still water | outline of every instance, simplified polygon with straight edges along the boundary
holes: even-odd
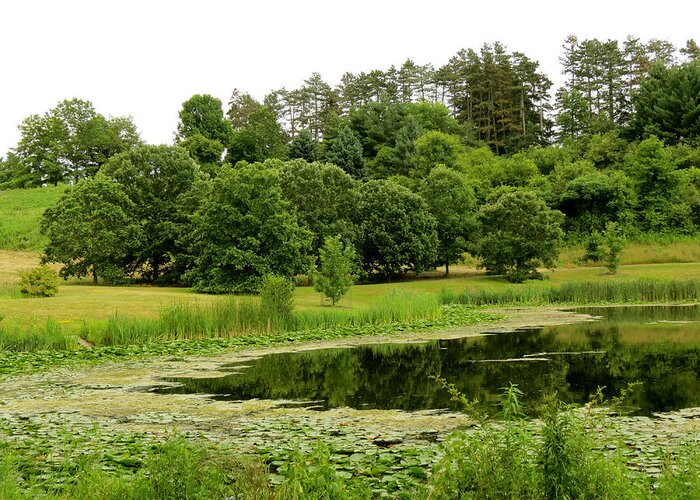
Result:
[[[268,355],[254,360],[226,365],[230,375],[206,379],[164,379],[179,386],[151,389],[159,394],[205,393],[215,399],[237,401],[252,399],[285,400],[279,404],[321,410],[346,406],[361,409],[459,409],[447,393],[429,375],[439,375],[451,382],[470,399],[477,399],[492,414],[502,388],[513,382],[525,393],[524,403],[532,412],[547,394],[555,393],[564,402],[585,403],[598,387],[605,387],[605,395],[612,396],[632,382],[642,382],[629,402],[641,414],[700,406],[700,306],[690,306],[664,306],[587,308],[576,311],[602,317],[596,322],[525,330],[475,337],[414,344],[385,344]]]

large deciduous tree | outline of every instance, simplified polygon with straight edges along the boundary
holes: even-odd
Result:
[[[136,148],[113,157],[102,169],[102,174],[111,181],[118,183],[133,205],[131,217],[143,230],[142,244],[130,256],[128,270],[133,273],[140,273],[144,278],[158,280],[164,271],[169,271],[174,260],[179,251],[176,243],[186,222],[186,215],[183,211],[182,197],[188,193],[199,176],[199,167],[184,149],[178,147],[146,145]]]
[[[493,274],[504,274],[510,281],[519,282],[538,276],[537,270],[539,266],[553,268],[562,243],[563,233],[561,226],[564,217],[561,212],[549,209],[545,203],[535,194],[527,190],[505,191],[496,201],[481,208],[478,215],[481,236],[476,246],[476,254],[481,258],[481,265]]]
[[[432,170],[421,187],[420,193],[427,203],[430,212],[436,220],[436,225],[438,239],[437,262],[445,267],[445,275],[448,276],[450,264],[458,263],[462,258],[463,254],[468,248],[468,243],[473,240],[476,227],[475,215],[476,199],[472,189],[467,183],[463,175],[444,166],[438,166]]]
[[[339,167],[331,164],[317,163],[308,163],[302,160],[293,160],[284,163],[279,170],[280,184],[284,198],[292,203],[300,222],[312,232],[311,253],[316,256],[327,237],[340,235],[345,242],[354,241],[357,235],[357,228],[354,222],[354,214],[358,201],[357,182]]]
[[[197,94],[184,102],[179,113],[179,121],[176,134],[176,143],[189,152],[190,156],[206,171],[214,176],[220,166],[225,149],[231,146],[233,134],[231,123],[224,117],[222,102],[218,99],[207,94],[201,95]]]
[[[232,129],[231,124],[225,119],[221,100],[210,95],[206,94],[202,95],[196,94],[182,104],[182,108],[179,113],[179,121],[176,134],[178,141],[198,134],[208,139],[217,141],[225,146],[229,144],[231,139]]]
[[[77,99],[63,101],[44,115],[32,115],[25,119],[19,127],[21,134],[20,140],[13,152],[13,185],[20,187],[38,186],[44,184],[57,184],[64,181],[75,182],[87,177],[93,176],[110,157],[140,144],[140,139],[135,127],[130,118],[121,117],[108,119],[96,112],[91,102]]]
[[[143,234],[140,225],[132,217],[135,207],[119,185],[101,176],[91,179],[83,180],[64,194],[56,205],[46,210],[42,218],[41,231],[48,236],[49,241],[44,251],[43,261],[63,264],[60,273],[63,277],[92,275],[95,285],[101,277],[109,282],[118,281],[124,276],[124,268],[130,254],[140,246]]]
[[[284,159],[287,155],[287,147],[283,139],[282,131],[273,113],[268,107],[262,106],[249,115],[247,125],[234,133],[229,150],[225,160],[233,166],[240,161],[245,161],[249,163],[261,162],[267,159]]]
[[[360,227],[360,236],[357,248],[362,258],[364,269],[370,273],[376,273],[386,278],[411,270],[419,273],[434,266],[436,260],[438,242],[435,219],[430,213],[424,200],[418,195],[406,188],[387,180],[371,180],[360,187],[360,200],[356,211],[358,223]]]
[[[262,277],[270,273],[290,277],[309,270],[308,250],[311,238],[310,232],[299,225],[290,205],[283,197],[278,172],[275,168],[261,164],[244,164],[236,168],[225,167],[212,183],[210,189],[193,218],[190,233],[185,237],[193,263],[193,268],[188,271],[186,277],[195,290],[210,293],[250,292],[258,290]]]

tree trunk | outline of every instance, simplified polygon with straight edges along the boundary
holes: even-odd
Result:
[[[93,285],[97,286],[98,284],[98,277],[95,269],[93,268],[92,272],[93,280]]]
[[[449,262],[446,258],[445,265],[445,276],[446,278],[449,277]]]

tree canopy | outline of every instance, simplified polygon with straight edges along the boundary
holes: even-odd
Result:
[[[493,274],[502,274],[514,282],[520,282],[526,279],[538,276],[537,268],[541,266],[550,268],[554,266],[564,235],[562,228],[563,216],[561,212],[549,209],[545,203],[532,192],[523,190],[506,191],[494,202],[484,206],[479,210],[478,217],[481,236],[476,247],[476,254],[481,258],[481,265]]]
[[[195,264],[185,277],[195,290],[211,293],[225,293],[258,291],[263,275],[272,274],[289,277],[308,271],[310,264],[308,257],[311,235],[308,230],[300,226],[289,202],[283,199],[278,172],[274,167],[261,164],[244,164],[236,168],[225,167],[213,182],[193,217],[190,232],[184,239]]]
[[[43,216],[41,230],[48,236],[49,242],[44,252],[43,261],[63,264],[59,274],[64,277],[74,276],[79,277],[91,275],[96,284],[99,277],[109,282],[118,281],[124,277],[124,269],[130,255],[138,249],[143,239],[142,228],[132,216],[135,206],[118,185],[103,176],[82,181],[64,194],[56,205],[46,210]]]
[[[11,160],[9,164],[13,170],[9,184],[18,187],[26,187],[63,182],[75,182],[87,177],[94,176],[103,164],[112,156],[136,146],[141,142],[135,127],[130,118],[106,118],[96,112],[91,102],[78,99],[63,100],[54,108],[43,115],[32,115],[26,118],[19,127],[21,134],[20,141],[10,156]]]
[[[357,222],[360,228],[359,242],[357,246],[366,272],[375,273],[386,278],[409,270],[418,273],[431,268],[436,261],[438,242],[435,219],[430,213],[427,205],[421,197],[404,187],[387,180],[373,180],[360,185],[360,197],[356,212]]]
[[[112,158],[103,168],[101,174],[106,178],[119,185],[132,204],[131,218],[139,224],[144,235],[139,246],[129,257],[129,272],[141,274],[154,280],[158,280],[164,270],[168,271],[179,249],[177,243],[183,229],[186,216],[182,210],[182,197],[188,193],[199,176],[199,167],[186,151],[178,147],[166,146],[140,146]]]

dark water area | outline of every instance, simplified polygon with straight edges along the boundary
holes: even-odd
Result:
[[[169,378],[164,381],[179,383],[176,387],[155,387],[151,391],[163,394],[209,394],[213,399],[237,401],[253,399],[282,400],[279,405],[296,406],[319,410],[348,406],[359,409],[459,409],[447,392],[429,376],[439,375],[451,382],[470,399],[477,399],[490,414],[494,414],[503,388],[513,382],[524,392],[524,403],[532,414],[546,396],[554,392],[561,401],[584,404],[599,387],[605,387],[604,394],[614,396],[631,382],[642,382],[628,401],[639,415],[700,406],[700,306],[647,306],[633,307],[588,308],[576,310],[602,318],[595,322],[522,330],[476,337],[405,344],[383,344],[266,355],[258,359],[224,366],[233,373],[223,377],[187,379]]]

